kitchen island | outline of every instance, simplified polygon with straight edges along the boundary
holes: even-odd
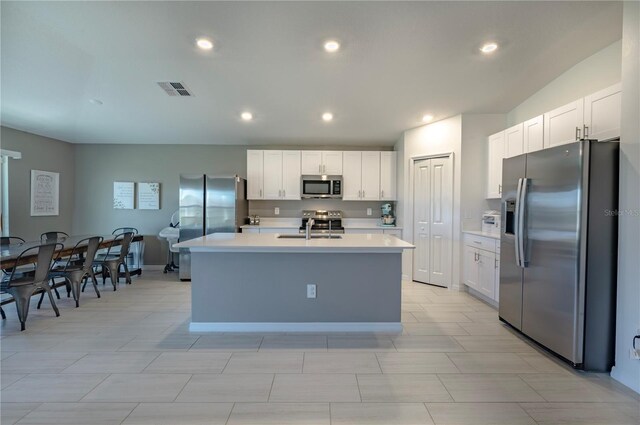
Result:
[[[179,243],[178,247],[191,250],[192,314],[190,330],[201,332],[360,332],[401,332],[401,254],[404,249],[414,249],[412,245],[392,235],[375,234],[333,235],[334,239],[322,238],[307,239],[277,234],[218,233]]]

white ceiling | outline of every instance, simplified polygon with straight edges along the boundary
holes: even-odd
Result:
[[[621,3],[613,2],[159,2],[1,2],[1,102],[1,124],[75,143],[255,144],[331,144],[378,145],[393,144],[403,130],[420,125],[420,116],[430,111],[437,119],[461,113],[507,112],[565,70],[621,37]],[[184,81],[196,96],[192,98],[168,97],[155,83],[159,81]],[[477,51],[484,40],[499,40],[501,49],[488,58]],[[216,47],[206,54],[194,47],[195,38],[204,35],[213,38]],[[321,43],[328,38],[339,38],[343,47],[337,55],[324,53]],[[245,109],[254,112],[255,122],[241,123],[238,114]],[[326,109],[334,113],[335,121],[327,125],[319,118]],[[100,107],[89,102],[95,97],[104,103]]]

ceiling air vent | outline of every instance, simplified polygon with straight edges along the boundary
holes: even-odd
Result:
[[[183,82],[158,82],[157,84],[170,96],[182,96],[184,97],[193,96],[193,94],[186,86]]]

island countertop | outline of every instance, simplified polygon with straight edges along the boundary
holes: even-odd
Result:
[[[229,233],[215,233],[176,244],[177,248],[189,248],[191,252],[255,252],[284,253],[400,253],[405,249],[414,249],[413,245],[394,236],[386,234],[340,234],[340,239],[324,239],[318,238],[314,239],[278,238],[279,234]]]

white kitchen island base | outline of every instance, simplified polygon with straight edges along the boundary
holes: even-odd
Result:
[[[231,243],[229,236],[208,235],[199,242],[190,241],[183,243],[191,249],[192,303],[192,320],[189,330],[201,332],[401,332],[401,251],[411,245],[392,236],[384,235],[346,235],[340,240],[279,240],[276,235],[250,235],[236,234]],[[307,298],[307,285],[316,285],[316,298]]]

